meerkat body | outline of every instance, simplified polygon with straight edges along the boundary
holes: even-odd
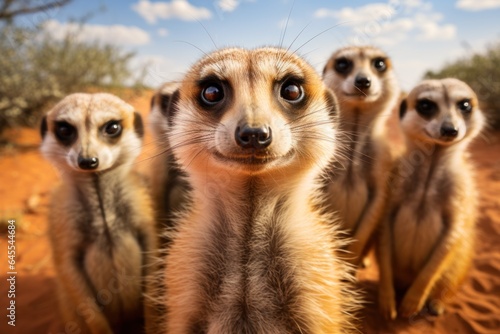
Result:
[[[140,152],[143,132],[140,116],[132,107],[116,97],[108,94],[74,94],[65,98],[48,113],[42,124],[42,154],[60,170],[63,182],[54,192],[49,218],[49,232],[55,266],[59,282],[59,299],[66,326],[79,329],[83,333],[110,333],[124,330],[127,322],[133,323],[141,320],[143,313],[143,279],[148,266],[148,255],[155,247],[153,210],[145,186],[138,177],[130,171],[133,161]]]
[[[338,213],[343,228],[353,237],[353,241],[348,247],[348,260],[354,264],[358,264],[367,250],[367,246],[378,224],[384,209],[387,195],[387,180],[391,166],[392,160],[386,137],[385,123],[396,105],[399,91],[390,60],[386,54],[374,47],[347,47],[334,52],[324,69],[323,74],[324,83],[336,93],[340,107],[340,122],[345,138],[345,149],[336,158],[328,177],[326,187],[327,199],[325,203],[328,211]]]
[[[381,276],[379,303],[382,314],[388,318],[395,318],[398,313],[406,317],[420,311],[428,303],[430,314],[441,314],[444,309],[444,303],[455,293],[471,264],[475,232],[477,196],[473,176],[473,170],[465,151],[472,138],[478,134],[484,121],[474,93],[464,82],[454,79],[424,81],[412,90],[401,106],[401,123],[407,144],[406,151],[397,163],[391,177],[391,197],[382,226],[378,248]],[[405,293],[398,312],[396,310],[396,291]]]
[[[212,53],[193,66],[172,99],[167,116],[170,128],[169,138],[175,154],[186,171],[193,190],[192,206],[178,221],[176,234],[166,259],[167,312],[167,333],[346,333],[351,329],[351,313],[355,308],[355,295],[346,291],[348,277],[346,265],[337,258],[336,251],[340,246],[328,218],[318,212],[314,203],[320,187],[318,178],[331,159],[336,147],[336,104],[334,95],[325,87],[312,68],[296,56],[274,47],[253,50],[227,49]]]
[[[164,301],[165,297],[165,256],[171,241],[169,230],[175,229],[174,223],[175,219],[182,209],[189,205],[189,195],[190,187],[186,180],[184,172],[180,169],[172,152],[168,137],[169,127],[165,119],[172,95],[179,87],[179,83],[169,82],[162,85],[153,96],[151,100],[150,122],[152,133],[157,149],[153,162],[150,175],[152,194],[155,210],[156,229],[158,237],[159,248],[155,257],[154,272],[148,277],[146,296],[146,333],[151,334],[161,333],[165,331],[165,322],[166,310]]]
[[[188,198],[189,186],[185,180],[185,176],[182,170],[178,166],[175,158],[171,151],[167,136],[169,130],[167,124],[163,120],[172,95],[179,86],[179,84],[174,82],[168,82],[161,86],[152,98],[151,103],[150,121],[154,140],[157,144],[157,152],[151,170],[152,196],[155,203],[155,208],[157,215],[157,222],[160,228],[171,226],[172,215],[180,211],[188,202]]]

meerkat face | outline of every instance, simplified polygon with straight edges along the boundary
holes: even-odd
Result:
[[[478,107],[478,101],[476,95],[468,85],[458,79],[444,79],[442,80],[425,80],[413,89],[401,105],[400,111],[401,123],[406,134],[421,141],[432,142],[441,145],[449,145],[468,137],[474,137],[480,130],[484,121],[483,116]]]
[[[321,165],[323,160],[329,160],[335,148],[336,102],[334,95],[324,85],[312,67],[296,56],[281,49],[267,48],[248,50],[234,48],[221,50],[208,55],[192,67],[179,89],[172,97],[172,107],[167,116],[171,127],[169,140],[179,161],[187,168],[199,168],[205,170],[208,166],[245,173],[255,173],[299,164],[305,168],[309,164]]]
[[[47,159],[57,166],[65,170],[69,169],[80,172],[100,172],[131,162],[139,155],[142,142],[143,129],[140,115],[134,111],[133,107],[113,95],[101,93],[99,94],[73,94],[66,97],[53,108],[46,116],[42,122],[41,130],[43,139],[42,152]]]
[[[396,86],[395,78],[390,59],[385,53],[374,47],[353,47],[355,46],[341,49],[333,54],[326,65],[323,71],[323,78],[327,86],[333,89],[340,101],[347,103],[355,103],[355,104],[372,102],[384,99],[396,89],[392,88]]]

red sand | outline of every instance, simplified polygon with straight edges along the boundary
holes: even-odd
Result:
[[[54,289],[55,283],[46,230],[47,207],[51,189],[58,177],[54,169],[43,159],[38,151],[39,140],[38,131],[25,129],[10,132],[8,136],[24,148],[0,153],[0,218],[3,224],[8,219],[17,219],[16,240],[16,326],[12,327],[7,324],[8,291],[6,234],[0,235],[0,333],[64,333],[58,314]],[[360,314],[360,332],[365,333],[496,333],[500,333],[500,152],[500,134],[491,134],[476,142],[471,151],[477,167],[477,180],[481,195],[481,214],[478,224],[478,240],[473,269],[457,296],[451,301],[446,313],[438,318],[422,315],[411,320],[401,319],[388,323],[379,317],[376,306],[377,282],[378,273],[375,264],[359,273],[361,289],[366,292],[367,305]],[[136,164],[139,170],[147,170],[155,148],[147,136],[143,154]],[[146,116],[149,108],[149,94],[142,98],[128,100]]]

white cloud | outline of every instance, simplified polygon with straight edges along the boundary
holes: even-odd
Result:
[[[316,11],[314,15],[318,18],[329,18],[334,19],[341,24],[348,27],[352,30],[353,34],[349,39],[353,43],[361,44],[372,43],[380,45],[392,45],[410,38],[411,34],[416,35],[416,39],[424,41],[453,39],[456,35],[456,27],[451,24],[441,25],[443,17],[440,13],[434,12],[431,4],[420,0],[393,0],[388,3],[375,3],[355,8],[349,7],[345,7],[339,10],[332,10],[323,8]]]
[[[462,9],[462,10],[473,11],[478,11],[500,7],[500,0],[460,0],[456,2],[456,7]]]
[[[157,34],[162,37],[168,36],[169,33],[167,29],[163,28],[161,28],[157,30]]]
[[[219,0],[217,4],[221,9],[223,11],[227,12],[231,12],[235,10],[238,6],[239,5],[239,1],[237,0]]]
[[[435,40],[448,40],[454,38],[456,35],[456,28],[453,24],[448,24],[441,26],[434,22],[428,22],[420,26],[421,34],[417,35],[417,39],[426,41]]]
[[[55,20],[48,20],[43,27],[55,40],[62,40],[69,34],[76,34],[78,40],[81,41],[91,42],[98,41],[106,43],[122,45],[144,45],[150,43],[150,37],[147,32],[137,27],[120,25],[112,25],[108,26],[102,25],[85,24],[81,25],[76,23],[61,23]]]
[[[134,11],[135,11],[149,23],[152,24],[156,23],[158,19],[171,19],[176,18],[185,21],[193,21],[207,19],[212,17],[211,11],[203,7],[196,7],[192,5],[186,0],[173,0],[170,2],[151,2],[148,0],[141,0],[137,3],[131,6]]]
[[[180,64],[172,59],[164,57],[163,55],[139,55],[131,59],[131,68],[136,72],[140,72],[139,70],[146,66],[147,68],[144,79],[145,84],[151,87],[155,88],[168,81],[173,81],[180,80],[183,74],[182,70],[185,70],[189,64]]]
[[[388,4],[378,3],[373,4],[369,4],[361,7],[355,8],[346,7],[339,10],[333,10],[322,8],[317,10],[314,15],[317,18],[332,18],[337,20],[346,25],[353,26],[365,23],[369,21],[374,21],[387,19],[394,15],[394,8]]]

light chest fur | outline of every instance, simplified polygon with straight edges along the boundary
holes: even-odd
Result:
[[[473,223],[475,215],[473,215],[476,203],[475,198],[475,190],[469,165],[466,160],[448,155],[438,148],[433,148],[433,152],[416,169],[412,166],[411,161],[415,162],[409,154],[401,158],[393,186],[396,190],[392,195],[392,203],[389,214],[391,217],[393,233],[400,238],[394,238],[394,273],[397,281],[404,286],[410,285],[414,278],[421,270],[446,231],[451,228],[451,219],[457,215],[457,210],[463,210],[468,221],[455,221],[453,228],[459,231]],[[464,249],[469,249],[474,236],[470,235],[470,239],[465,239]]]

